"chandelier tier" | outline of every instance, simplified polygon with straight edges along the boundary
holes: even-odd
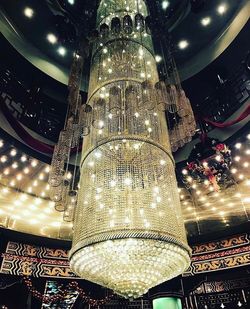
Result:
[[[59,208],[64,207],[62,200],[68,196],[70,201],[66,206],[68,214],[77,202],[74,223],[73,243],[70,253],[70,265],[73,271],[81,277],[106,287],[127,298],[136,298],[147,292],[151,288],[184,272],[190,264],[190,250],[187,243],[181,211],[175,174],[174,161],[172,156],[165,113],[166,109],[178,111],[170,99],[176,90],[175,86],[170,86],[159,80],[149,27],[147,21],[147,9],[143,0],[101,0],[99,6],[97,16],[97,23],[99,35],[93,46],[90,80],[87,104],[80,105],[77,84],[71,83],[71,97],[78,103],[73,105],[75,110],[78,105],[80,113],[72,113],[73,117],[68,118],[66,128],[60,135],[62,142],[56,149],[53,159],[53,166],[50,181],[52,196]],[[69,145],[76,145],[80,135],[85,135],[82,150],[80,185],[78,192],[75,187],[68,191],[70,181],[64,179],[63,172],[65,158],[69,156]],[[76,56],[74,72],[80,71],[79,56]],[[64,146],[66,157],[61,154]]]

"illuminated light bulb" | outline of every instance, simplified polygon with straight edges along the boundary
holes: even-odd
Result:
[[[249,168],[249,163],[248,162],[244,162],[243,165],[243,167],[247,168],[248,166]]]
[[[30,170],[29,169],[28,167],[27,167],[23,169],[24,174],[28,174]]]
[[[101,158],[102,155],[100,151],[96,151],[95,154],[96,159],[97,158]]]
[[[195,184],[193,184],[192,187],[194,189],[196,189],[197,185]]]
[[[244,175],[242,174],[241,174],[237,177],[241,180],[244,179]]]
[[[12,149],[10,152],[10,154],[12,157],[16,156],[17,152],[16,149]]]
[[[65,56],[67,52],[65,48],[62,46],[60,46],[57,50],[58,54],[62,56]]]
[[[41,192],[41,197],[45,197],[45,195],[46,195],[44,191]]]
[[[49,33],[48,35],[47,33],[47,40],[52,44],[58,43],[57,42],[57,38],[53,33]]]
[[[150,207],[151,205],[151,208],[155,209],[157,206],[157,204],[155,203],[151,203]]]
[[[13,179],[10,183],[10,186],[13,187],[15,186],[15,181]]]
[[[240,156],[237,156],[233,159],[237,162],[239,162],[241,160]]]
[[[159,204],[162,200],[163,199],[159,196],[157,196],[156,200]]]
[[[187,175],[188,173],[189,172],[185,169],[183,169],[182,172],[183,175]]]
[[[248,149],[244,152],[248,155],[250,155],[250,149]]]
[[[212,207],[212,210],[215,211],[218,209],[216,207]]]
[[[6,175],[9,175],[10,171],[7,167],[3,172],[5,176]]]
[[[29,187],[27,191],[29,192],[27,193],[32,193],[32,187]]]
[[[99,129],[98,132],[99,135],[103,134],[103,130],[101,129]]]
[[[124,221],[127,225],[128,224],[130,223],[130,220],[127,216]]]
[[[108,70],[109,75],[110,74],[112,73],[112,69],[110,67]]]
[[[9,191],[8,188],[3,188],[2,191],[2,193],[6,194],[10,192]]]
[[[235,146],[236,149],[240,149],[242,145],[241,143],[236,143]]]
[[[137,112],[134,114],[137,119],[139,117],[139,113]]]
[[[25,7],[23,12],[25,16],[31,19],[34,15],[34,10],[33,9],[29,7]]]
[[[44,175],[45,174],[41,173],[38,178],[40,179],[38,180],[43,180],[44,179]]]
[[[1,163],[3,163],[7,162],[7,156],[4,155],[0,157],[2,158],[0,159]]]
[[[178,44],[178,45],[180,49],[184,49],[188,47],[189,44],[187,40],[181,40]]]
[[[209,185],[209,181],[207,180],[205,180],[204,183],[205,185]]]
[[[187,179],[188,182],[192,182],[192,177],[190,176],[188,176]]]
[[[125,178],[124,180],[124,184],[128,186],[132,184],[132,179],[128,178]]]
[[[110,113],[108,116],[109,119],[112,119],[113,117],[114,116]]]
[[[234,175],[237,171],[237,169],[236,168],[232,168],[231,171]]]
[[[70,172],[68,172],[66,176],[66,177],[69,181],[72,177],[72,173]]]
[[[105,55],[108,51],[108,50],[105,46],[105,48],[103,48],[103,52]]]
[[[222,4],[217,7],[217,12],[221,15],[223,15],[226,11],[227,9],[226,4]]]
[[[208,165],[209,164],[205,161],[202,163],[204,167],[207,167]]]
[[[218,155],[215,157],[216,161],[220,162],[221,158],[221,157],[222,156]]]
[[[117,186],[116,185],[116,181],[115,180],[111,180],[110,182],[110,186],[113,187]]]
[[[201,19],[201,24],[206,27],[207,26],[211,23],[211,18],[209,17],[205,17]]]
[[[200,193],[202,192],[198,190],[196,193],[198,195],[202,194]]]
[[[36,167],[38,165],[38,161],[35,159],[34,158],[31,162],[31,166],[34,167]]]
[[[94,163],[95,162],[92,161],[88,162],[88,165],[91,167],[95,166],[94,165]]]
[[[158,63],[162,61],[162,57],[158,55],[156,55],[155,58],[156,62]]]
[[[0,140],[0,147],[1,149],[4,145],[4,144],[3,140]]]
[[[45,190],[49,190],[50,189],[50,185],[48,183],[45,188]]]
[[[11,165],[13,169],[16,169],[18,167],[18,163],[17,162],[13,162],[13,164]]]
[[[223,211],[221,211],[219,212],[220,216],[224,216],[225,212]]]
[[[164,160],[160,160],[160,165],[165,165],[166,163],[166,161]]]
[[[38,181],[36,179],[33,183],[33,186],[37,186],[38,185]]]
[[[149,125],[150,124],[149,120],[145,120],[145,125]]]
[[[47,174],[48,173],[50,172],[50,166],[47,165],[44,170]]]
[[[22,163],[23,162],[26,162],[27,160],[27,156],[26,155],[22,155],[20,159]]]
[[[20,181],[21,181],[23,177],[22,174],[18,174],[16,177],[17,180]]]
[[[249,179],[246,181],[246,185],[249,186],[250,186],[250,179]]]

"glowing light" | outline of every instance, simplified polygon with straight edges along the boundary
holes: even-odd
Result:
[[[16,149],[12,149],[10,152],[10,154],[12,157],[16,156],[17,152]]]
[[[34,15],[34,10],[33,9],[29,7],[25,7],[24,11],[24,15],[29,18],[32,18]]]
[[[201,20],[201,24],[204,26],[208,26],[211,22],[211,18],[210,17],[206,17],[202,19]]]
[[[169,7],[170,4],[169,1],[165,0],[163,0],[162,5],[162,9],[165,10]]]
[[[60,46],[57,50],[58,54],[62,55],[60,56],[65,56],[66,54],[66,49],[65,48],[61,46],[61,48]]]
[[[242,145],[241,143],[236,143],[235,146],[236,149],[240,149]]]
[[[58,43],[57,42],[57,38],[53,33],[49,33],[47,36],[47,40],[52,44]]]
[[[220,15],[222,15],[226,12],[227,8],[226,4],[222,4],[218,6],[217,11]]]
[[[158,55],[156,55],[155,58],[156,62],[158,63],[162,61],[162,57]]]
[[[181,49],[184,49],[188,47],[189,44],[187,40],[182,40],[178,43],[178,47]]]

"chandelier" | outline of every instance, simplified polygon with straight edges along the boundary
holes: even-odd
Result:
[[[180,206],[171,147],[175,150],[189,140],[195,129],[192,110],[188,100],[178,81],[170,85],[170,79],[159,81],[148,19],[147,8],[143,0],[102,0],[99,5],[97,16],[97,31],[91,41],[93,46],[88,96],[87,103],[83,104],[79,93],[83,60],[89,49],[83,47],[75,54],[69,80],[69,109],[64,128],[55,147],[49,181],[51,188],[51,199],[55,202],[57,210],[64,211],[64,220],[73,222],[73,242],[70,254],[70,266],[75,273],[85,279],[111,289],[127,298],[135,298],[141,296],[151,288],[183,273],[190,264],[190,249],[187,242]],[[83,140],[80,168],[80,181],[77,187],[75,168],[71,180],[67,176],[70,155],[74,152],[76,162],[82,136]],[[165,112],[179,116],[178,120],[170,130],[171,136],[170,142]]]

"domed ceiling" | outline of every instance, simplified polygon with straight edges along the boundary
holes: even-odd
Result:
[[[49,0],[43,1],[35,0],[31,1],[3,0],[1,4],[0,24],[3,34],[15,48],[33,64],[45,73],[66,84],[73,53],[76,47],[79,38],[87,37],[94,28],[97,4],[98,0],[59,0],[53,1]],[[147,2],[153,19],[161,18],[163,25],[162,29],[157,30],[170,35],[174,53],[182,78],[186,79],[199,71],[218,56],[233,40],[248,20],[248,0],[220,0],[201,0],[197,1],[181,0],[160,0]],[[84,67],[85,78],[83,82],[83,89],[87,90],[88,62]],[[155,41],[155,50],[161,50]]]

